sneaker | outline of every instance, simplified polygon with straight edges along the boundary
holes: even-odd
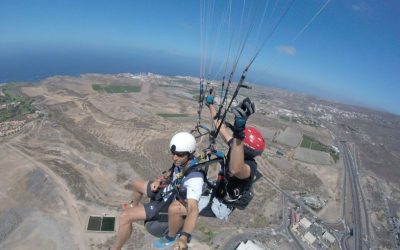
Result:
[[[153,242],[153,247],[157,249],[162,249],[166,248],[170,246],[176,242],[178,238],[178,235],[171,240],[169,240],[164,236],[154,241]]]

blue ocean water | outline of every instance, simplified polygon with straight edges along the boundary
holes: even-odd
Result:
[[[98,73],[109,74],[150,72],[168,76],[178,75],[199,76],[199,59],[186,56],[179,56],[157,51],[113,51],[65,48],[37,49],[12,49],[6,50],[3,46],[0,49],[0,84],[12,82],[27,82],[34,83],[51,76],[60,75],[78,76],[87,73]],[[321,90],[312,89],[302,84],[287,84],[283,81],[270,76],[264,79],[255,76],[260,82],[256,83],[285,89],[291,92],[299,92],[350,104],[371,107],[372,103],[364,104],[356,103],[331,94],[322,93]],[[400,114],[396,107],[391,107],[389,112]],[[247,80],[253,80],[250,73]]]
[[[86,73],[108,73],[112,74],[121,73],[129,73],[150,72],[165,75],[198,75],[198,62],[187,57],[172,57],[162,53],[147,53],[144,51],[126,52],[122,51],[118,52],[90,51],[74,50],[63,50],[45,50],[0,52],[0,83],[28,81],[29,82],[37,82],[50,76],[59,75],[67,75],[76,76]]]

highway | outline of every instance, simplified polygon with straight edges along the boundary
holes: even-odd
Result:
[[[363,243],[368,247],[366,248],[371,249],[371,240],[369,216],[367,209],[366,201],[365,200],[361,185],[359,181],[358,174],[359,174],[357,162],[356,157],[356,148],[354,145],[351,152],[352,158],[354,162],[355,168],[357,172],[357,179],[356,177],[357,186],[360,191],[361,205],[363,209],[362,209],[364,213],[361,213],[361,216],[364,215],[364,219],[363,230],[363,234],[362,235],[364,240]]]
[[[341,249],[362,249],[363,245],[362,236],[363,228],[362,223],[360,203],[360,197],[358,177],[356,169],[354,157],[352,157],[348,144],[344,141],[341,141],[340,143],[343,160],[344,166],[347,173],[348,178],[348,183],[350,186],[352,206],[352,213],[350,217],[345,216],[346,219],[351,217],[351,221],[346,221],[346,223],[353,231],[352,237],[344,236],[341,241]],[[346,193],[346,188],[342,191]],[[346,202],[345,198],[343,206]],[[345,244],[349,242],[349,245]]]

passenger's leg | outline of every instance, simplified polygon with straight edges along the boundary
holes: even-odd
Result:
[[[118,250],[122,248],[122,247],[125,243],[130,237],[132,232],[132,224],[133,222],[146,219],[146,213],[143,205],[141,204],[132,208],[128,208],[122,211],[120,215],[119,222],[119,227],[116,240],[112,248],[112,250]]]
[[[139,203],[142,197],[142,196],[147,194],[147,186],[149,181],[141,180],[134,180],[132,183],[133,192],[132,197],[132,203],[131,201],[132,207],[133,207],[137,206]]]
[[[182,227],[184,223],[184,218],[187,214],[187,209],[180,202],[175,200],[169,207],[168,212],[168,230],[169,228],[168,236],[171,237],[175,237],[178,232]]]

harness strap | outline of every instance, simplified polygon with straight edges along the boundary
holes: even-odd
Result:
[[[210,182],[207,177],[208,169],[209,166],[215,163],[219,163],[222,165],[226,164],[225,163],[225,158],[223,157],[216,157],[218,158],[211,159],[205,162],[198,163],[186,169],[185,168],[183,172],[183,177],[188,175],[193,172],[198,172],[202,173],[204,182],[206,183],[209,188],[215,188],[215,185]],[[174,189],[176,193],[178,199],[185,207],[185,197],[182,197],[179,191],[179,187],[175,186],[174,185]]]
[[[216,185],[210,182],[207,177],[208,169],[211,164],[219,163],[223,169],[226,161],[225,155],[221,152],[217,151],[213,153],[217,158],[210,159],[204,162],[200,162],[196,159],[192,160],[191,164],[186,165],[183,170],[180,174],[180,176],[172,182],[174,171],[175,166],[173,165],[169,168],[168,172],[166,171],[163,172],[164,179],[166,179],[166,182],[163,188],[165,188],[169,185],[172,185],[172,189],[166,192],[161,194],[161,198],[174,193],[180,202],[185,206],[184,201],[186,197],[182,197],[179,191],[180,185],[183,178],[193,172],[199,172],[203,174],[203,179],[207,186],[211,189],[215,189]]]

